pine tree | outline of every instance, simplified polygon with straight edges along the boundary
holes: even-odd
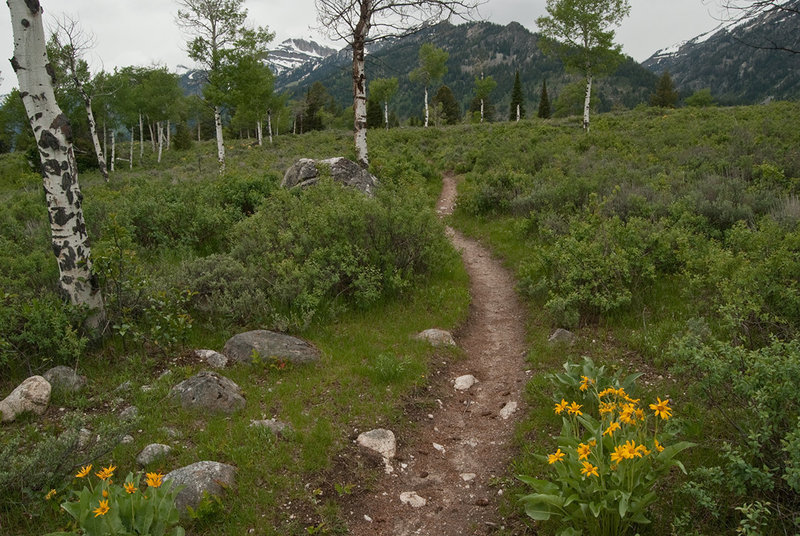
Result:
[[[655,92],[650,97],[650,105],[655,107],[674,108],[677,102],[679,97],[678,93],[675,89],[672,81],[669,72],[665,71],[659,79],[656,85]]]
[[[438,103],[442,103],[442,111],[444,123],[450,125],[456,124],[461,120],[461,115],[460,107],[452,91],[447,85],[443,85],[439,89],[431,101],[435,107]]]
[[[519,71],[516,71],[514,84],[512,89],[509,116],[509,120],[517,120],[525,117],[525,112],[524,99],[519,76]]]
[[[366,123],[368,128],[379,128],[383,126],[383,113],[381,103],[380,101],[372,96],[367,99],[366,114]]]
[[[546,80],[543,80],[538,111],[537,116],[540,118],[548,118],[551,116],[551,112],[550,103],[547,91],[546,84]]]

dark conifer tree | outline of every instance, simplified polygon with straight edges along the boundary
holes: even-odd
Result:
[[[372,98],[367,99],[366,118],[367,128],[378,128],[383,127],[383,116],[382,103]]]
[[[509,120],[513,121],[517,119],[517,109],[519,106],[519,117],[520,119],[525,117],[525,111],[524,98],[520,82],[519,71],[516,71],[514,84],[512,89],[509,116]]]
[[[460,120],[461,116],[460,107],[451,89],[447,86],[443,85],[439,89],[431,101],[435,107],[438,103],[442,103],[442,108],[444,123],[450,125],[457,124]]]
[[[670,75],[668,71],[665,71],[657,82],[655,92],[650,97],[650,105],[655,107],[674,108],[677,102],[679,97],[678,93],[675,89]]]
[[[546,80],[543,80],[538,111],[537,116],[540,118],[549,118],[551,115],[551,108],[546,86]]]

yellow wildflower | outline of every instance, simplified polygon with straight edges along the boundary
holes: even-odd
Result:
[[[555,413],[557,414],[561,414],[568,406],[568,402],[562,398],[561,402],[556,404],[555,407]]]
[[[582,415],[582,413],[579,409],[583,406],[576,403],[577,402],[572,402],[572,403],[568,408],[568,413],[571,415]]]
[[[662,401],[659,396],[656,404],[649,404],[650,409],[654,410],[655,415],[665,420],[670,418],[672,410],[668,407],[669,399]]]
[[[104,490],[103,488],[102,493],[103,498],[108,498],[108,492],[105,488]]]
[[[659,442],[657,439],[654,439],[655,449],[659,452],[661,452],[665,449],[664,448]]]
[[[599,412],[601,416],[609,413],[613,413],[617,407],[616,403],[612,402],[604,402],[600,401]]]
[[[549,464],[553,464],[557,462],[562,461],[565,455],[565,453],[560,450],[560,448],[553,454],[548,455],[548,462]]]
[[[138,488],[136,488],[133,482],[127,482],[124,484],[124,488],[127,493],[132,494],[136,492]]]
[[[581,378],[582,378],[582,382],[579,388],[582,391],[586,391],[590,385],[594,384],[596,380],[594,380],[582,375]]]
[[[94,509],[93,511],[95,514],[94,518],[95,517],[101,516],[106,514],[110,509],[108,504],[109,500],[100,500],[98,508]]]
[[[160,473],[146,473],[146,480],[149,487],[157,488],[161,486],[163,477],[164,475]]]
[[[116,466],[110,465],[109,466],[96,473],[95,472],[96,476],[102,480],[106,480],[112,477]]]
[[[79,472],[74,476],[78,478],[83,478],[87,476],[90,472],[92,467],[92,465],[90,464],[86,466],[83,466]]]
[[[618,444],[614,449],[610,457],[612,462],[618,463],[625,459],[624,451],[624,447]]]
[[[609,387],[598,393],[598,398],[602,398],[609,395],[616,394],[616,389]]]
[[[645,419],[645,415],[643,410],[641,408],[637,408],[635,411],[636,419],[642,421]]]
[[[576,450],[579,456],[579,460],[589,459],[587,458],[591,452],[591,448],[589,444],[580,443]]]
[[[45,500],[49,500],[55,496],[57,492],[56,491],[55,489],[51,489],[47,494],[46,493]]]
[[[580,472],[586,476],[599,476],[598,467],[591,464],[590,462],[585,461],[581,463],[583,466]]]
[[[622,427],[621,426],[619,422],[611,422],[608,427],[603,433],[603,435],[609,435],[613,437],[613,435],[614,431],[618,430]]]
[[[648,455],[652,452],[643,445],[645,444],[639,444],[641,445],[636,446],[637,456],[642,457],[644,454],[644,456]]]

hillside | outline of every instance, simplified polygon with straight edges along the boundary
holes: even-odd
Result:
[[[669,71],[677,88],[686,95],[703,88],[709,88],[718,101],[725,104],[753,104],[769,99],[797,99],[800,95],[800,54],[760,48],[772,46],[773,42],[779,45],[788,45],[800,51],[800,34],[798,30],[798,13],[776,12],[762,15],[744,23],[721,25],[718,29],[699,36],[680,45],[658,51],[642,64],[657,74]],[[800,1],[795,1],[790,3],[800,8]]]
[[[382,43],[367,52],[367,80],[384,77],[397,77],[401,83],[391,106],[401,119],[414,115],[421,116],[423,88],[409,81],[407,74],[417,66],[419,46],[427,41],[449,52],[448,72],[442,81],[452,89],[464,112],[472,97],[474,77],[482,72],[495,78],[498,85],[492,95],[499,120],[507,116],[515,70],[519,70],[528,113],[535,112],[542,82],[546,78],[551,101],[556,97],[564,86],[579,79],[576,75],[566,75],[560,61],[545,56],[537,46],[538,36],[515,22],[503,26],[487,22],[476,22],[460,25],[443,23],[411,36]],[[301,94],[314,82],[320,81],[342,106],[348,106],[351,102],[352,83],[350,77],[351,56],[348,49],[343,49],[314,66],[302,67],[276,77],[276,89],[289,91],[293,95]],[[621,107],[629,108],[647,100],[655,84],[655,76],[628,58],[612,76],[598,80],[596,87],[596,105],[599,112]]]

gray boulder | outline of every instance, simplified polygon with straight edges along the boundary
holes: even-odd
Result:
[[[201,461],[175,470],[167,474],[164,478],[164,482],[172,482],[174,486],[183,487],[176,497],[175,502],[176,506],[183,517],[188,517],[187,507],[197,508],[203,498],[204,491],[210,495],[219,496],[227,489],[235,488],[235,480],[236,468],[230,465],[212,461]]]
[[[223,355],[213,350],[205,349],[194,350],[195,356],[205,362],[210,366],[216,369],[225,368],[227,365],[228,359]]]
[[[549,344],[552,345],[563,344],[571,346],[574,345],[577,340],[577,336],[573,333],[568,330],[562,328],[558,328],[551,335],[548,340]]]
[[[85,386],[87,381],[85,376],[78,375],[72,368],[65,366],[56,366],[45,372],[42,377],[50,383],[52,388],[70,392],[78,391]]]
[[[414,338],[418,340],[424,340],[435,347],[457,346],[450,332],[440,329],[430,328],[432,329],[427,329],[415,335]]]
[[[304,340],[281,333],[265,330],[254,330],[233,336],[224,345],[223,354],[233,361],[247,364],[252,363],[254,351],[263,360],[276,359],[289,362],[293,364],[307,364],[317,362],[320,357],[320,350]]]
[[[50,400],[51,390],[51,384],[44,378],[38,375],[30,377],[25,380],[10,393],[4,400],[0,401],[0,419],[4,422],[10,422],[14,420],[18,414],[29,411],[39,415],[43,414],[46,410]]]
[[[213,413],[221,413],[230,414],[243,408],[246,402],[238,385],[229,379],[211,371],[202,371],[199,373],[181,382],[173,387],[170,393],[170,397],[178,399],[182,407],[189,410],[205,411]]]
[[[333,180],[347,186],[355,188],[369,196],[373,196],[378,185],[378,179],[356,163],[343,157],[336,157],[324,160],[300,159],[287,170],[281,183],[282,187],[288,188],[299,187],[304,188],[316,184],[320,177],[320,167],[327,167],[330,171],[330,175]]]
[[[169,445],[154,443],[146,446],[136,457],[136,462],[141,466],[145,466],[169,454],[172,449]]]

